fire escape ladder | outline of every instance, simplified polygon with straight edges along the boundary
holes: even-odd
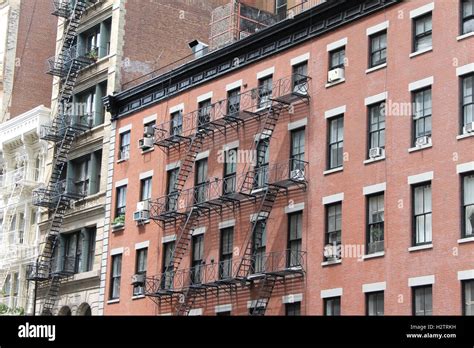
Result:
[[[255,306],[251,309],[250,314],[252,316],[264,316],[274,288],[276,283],[276,277],[271,275],[266,275],[264,279],[261,282],[259,287],[257,300],[255,302]]]
[[[197,132],[191,139],[187,150],[184,158],[180,166],[177,177],[174,187],[174,192],[181,193],[188,178],[193,169],[194,163],[197,156],[202,146],[205,133],[201,132]]]
[[[59,290],[61,283],[62,278],[58,275],[53,275],[51,279],[47,288],[47,290],[45,298],[45,302],[42,309],[41,315],[46,316],[50,316],[52,315],[52,311],[57,300],[59,296]]]
[[[176,315],[179,316],[188,316],[196,300],[198,294],[198,290],[191,287],[190,287],[185,290],[185,291],[176,307]]]
[[[173,264],[173,270],[177,271],[182,260],[186,252],[192,237],[192,232],[195,228],[198,220],[199,215],[197,211],[193,208],[188,213],[181,227],[176,243],[171,259],[171,263]]]

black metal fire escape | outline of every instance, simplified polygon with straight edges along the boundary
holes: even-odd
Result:
[[[61,50],[55,59],[49,61],[49,74],[60,78],[60,87],[57,102],[57,110],[53,112],[53,120],[49,126],[41,127],[41,138],[54,143],[55,153],[52,165],[52,170],[48,185],[33,192],[33,204],[48,209],[50,224],[42,250],[36,264],[30,265],[28,271],[28,280],[36,281],[45,292],[44,304],[41,311],[41,315],[51,315],[59,294],[59,288],[64,280],[73,275],[74,271],[67,263],[58,267],[54,258],[55,249],[58,245],[59,237],[65,214],[72,201],[83,197],[74,193],[67,192],[66,183],[62,175],[67,162],[68,154],[77,135],[81,134],[89,129],[88,125],[83,125],[74,120],[74,116],[69,113],[68,106],[71,101],[73,89],[79,74],[79,70],[91,62],[78,57],[76,46],[77,29],[89,1],[85,0],[76,0],[73,6],[69,1],[55,2],[56,10],[53,14],[64,18],[64,30]]]

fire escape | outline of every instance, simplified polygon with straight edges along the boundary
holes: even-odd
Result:
[[[86,9],[92,2],[87,0],[61,1],[54,0],[55,10],[53,14],[64,19],[64,32],[60,51],[57,56],[48,60],[49,67],[47,73],[60,78],[60,84],[57,101],[57,108],[52,111],[53,118],[50,125],[42,127],[40,131],[41,138],[53,143],[55,152],[50,179],[46,187],[38,189],[33,192],[33,204],[47,209],[49,214],[49,228],[39,256],[35,264],[29,265],[27,272],[28,280],[36,282],[37,286],[45,292],[44,303],[41,311],[41,315],[52,315],[52,311],[59,296],[59,290],[62,283],[74,274],[74,266],[72,260],[59,260],[54,258],[55,250],[58,245],[60,232],[66,211],[70,206],[72,201],[83,198],[82,196],[74,193],[68,192],[64,172],[67,161],[68,154],[76,137],[90,129],[89,125],[82,122],[69,108],[72,98],[73,91],[80,69],[92,63],[89,59],[80,56],[77,50],[77,30],[82,17]]]
[[[211,292],[218,296],[221,291],[228,293],[236,290],[240,284],[245,288],[258,284],[258,298],[252,315],[264,315],[266,306],[278,280],[304,275],[305,253],[287,251],[257,255],[253,246],[262,242],[263,232],[258,225],[267,221],[279,194],[288,194],[292,188],[305,190],[307,185],[305,173],[307,162],[290,160],[282,163],[270,164],[257,167],[248,162],[242,174],[214,180],[200,186],[183,190],[185,180],[180,180],[180,192],[173,192],[152,202],[150,218],[161,224],[165,230],[169,224],[179,231],[172,257],[163,274],[145,278],[145,294],[160,306],[163,301],[172,305],[177,298],[175,309],[177,315],[188,315],[198,297],[206,297]],[[168,151],[183,141],[189,141],[188,150],[179,170],[184,172],[188,178],[199,148],[191,146],[197,137],[200,149],[206,137],[218,132],[224,134],[231,129],[237,130],[252,120],[258,122],[259,130],[251,150],[256,153],[256,163],[264,163],[270,141],[281,114],[292,109],[294,103],[301,101],[309,105],[309,77],[293,75],[275,82],[271,88],[261,87],[240,94],[238,99],[220,101],[208,107],[204,119],[200,109],[183,117],[180,122],[179,132],[175,132],[177,123],[172,121],[156,127],[155,144]],[[247,201],[252,204],[255,212],[239,256],[228,261],[201,265],[188,269],[178,269],[192,238],[192,234],[201,216],[208,216],[212,213],[222,214],[224,210],[234,210]],[[295,81],[300,81],[300,85],[295,85]]]

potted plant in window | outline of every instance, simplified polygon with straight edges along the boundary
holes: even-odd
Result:
[[[113,231],[114,230],[118,230],[123,228],[125,224],[125,215],[120,215],[115,218],[112,224]]]
[[[95,62],[98,60],[98,48],[93,48],[88,52],[86,53],[86,57],[92,61]]]

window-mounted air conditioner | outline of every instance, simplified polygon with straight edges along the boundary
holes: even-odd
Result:
[[[418,147],[423,146],[430,144],[431,140],[432,139],[428,136],[423,136],[418,138],[417,137],[415,145]]]
[[[145,126],[144,129],[144,137],[153,137],[155,133],[155,128],[152,126]]]
[[[141,201],[137,203],[137,211],[149,211],[150,209],[150,204],[148,200],[144,201]]]
[[[143,285],[145,282],[145,274],[136,274],[132,276],[132,285]]]
[[[380,147],[374,147],[376,148],[371,148],[369,151],[369,158],[371,159],[380,158],[378,157],[383,157],[384,153],[384,149]]]
[[[147,150],[153,148],[154,146],[154,139],[151,137],[146,137],[144,138],[139,140],[139,148],[143,150]]]
[[[333,69],[328,72],[328,82],[335,82],[344,79],[344,69],[342,68],[335,68],[337,69]]]
[[[138,211],[134,212],[134,213],[133,217],[134,221],[139,222],[143,222],[149,220],[150,216],[149,211],[144,211]]]

